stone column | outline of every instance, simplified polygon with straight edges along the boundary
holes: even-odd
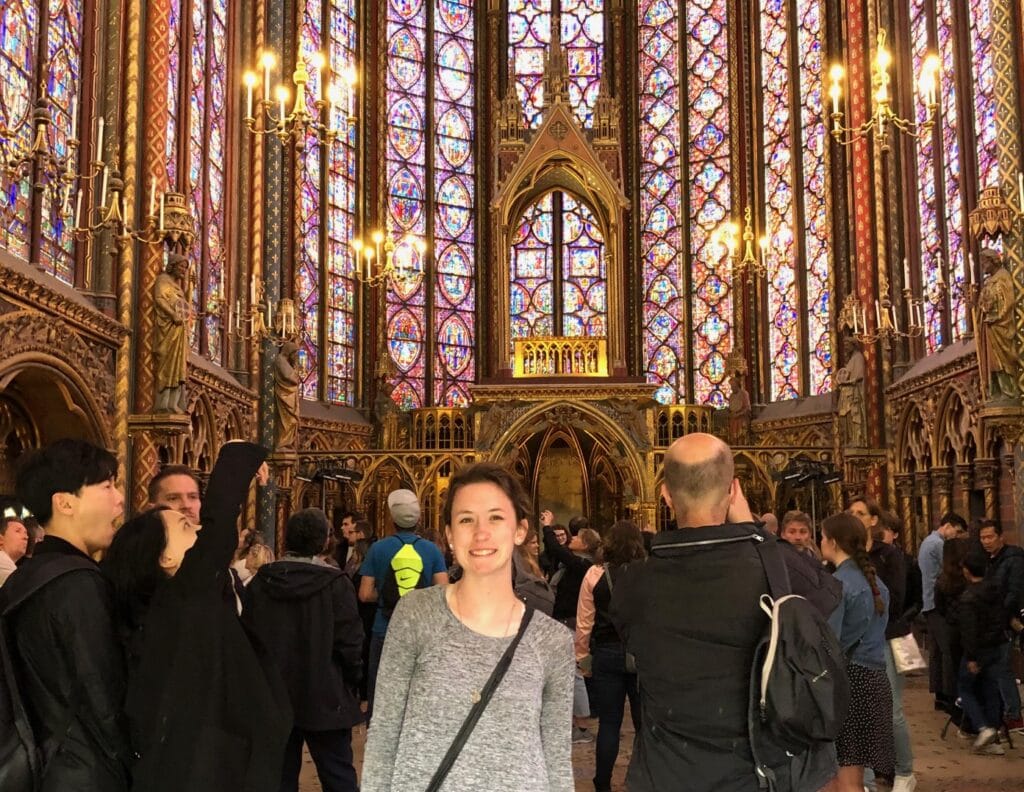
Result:
[[[953,471],[949,468],[936,468],[931,470],[931,485],[932,491],[937,497],[937,510],[940,515],[948,513],[951,509],[951,497],[953,477]]]
[[[974,478],[974,467],[969,464],[957,464],[954,469],[955,483],[954,508],[966,519],[970,520],[970,501]]]
[[[931,481],[929,471],[920,471],[914,474],[914,495],[921,499],[922,507],[922,513],[921,520],[923,521],[922,532],[922,537],[927,535],[933,527],[933,508],[931,498]]]
[[[917,535],[916,527],[914,523],[914,517],[912,501],[914,480],[912,474],[903,474],[895,477],[895,484],[898,500],[898,511],[903,527],[901,541],[904,550],[908,553],[912,552],[912,548],[917,546],[923,537]]]
[[[976,459],[974,465],[974,474],[975,484],[982,489],[984,497],[984,517],[994,520],[997,516],[997,507],[998,469],[999,465],[998,460],[989,458]]]

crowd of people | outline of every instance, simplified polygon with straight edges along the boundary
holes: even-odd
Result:
[[[801,511],[755,517],[736,478],[731,449],[712,435],[690,434],[673,443],[665,455],[662,493],[675,525],[659,533],[622,519],[599,533],[580,515],[560,525],[551,510],[536,511],[518,477],[494,462],[471,464],[451,476],[443,509],[443,536],[428,536],[415,492],[397,488],[386,501],[393,532],[379,539],[361,514],[345,513],[336,532],[321,509],[303,509],[289,516],[279,559],[239,519],[253,483],[267,486],[266,449],[239,441],[223,446],[204,490],[188,467],[166,466],[149,482],[149,506],[125,521],[114,456],[84,441],[65,440],[33,453],[17,468],[17,504],[0,519],[0,598],[3,686],[16,717],[0,746],[7,775],[43,792],[157,792],[296,791],[305,746],[325,791],[573,790],[572,743],[595,741],[594,790],[610,790],[627,706],[636,734],[626,779],[628,790],[857,792],[883,784],[907,792],[917,786],[896,647],[914,641],[915,625],[927,635],[930,689],[978,753],[1003,753],[1001,733],[1021,729],[1019,694],[1011,660],[1024,609],[1024,550],[1005,542],[999,523],[982,519],[972,532],[959,514],[945,514],[914,557],[904,553],[898,520],[865,496],[818,524]],[[828,736],[794,740],[780,737],[784,712],[768,694],[772,683],[766,637],[789,629],[836,653],[844,705],[825,715]],[[806,603],[805,621],[780,623],[778,604],[792,593]],[[365,722],[368,734],[360,778],[353,761],[352,730]],[[584,726],[597,717],[596,737]]]

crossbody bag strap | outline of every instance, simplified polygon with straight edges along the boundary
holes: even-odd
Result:
[[[531,620],[534,609],[527,606],[518,630],[512,641],[499,660],[487,682],[481,692],[479,700],[475,702],[427,788],[425,792],[438,792],[488,704],[511,664],[516,650]]]

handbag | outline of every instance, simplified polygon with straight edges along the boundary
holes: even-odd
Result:
[[[496,665],[480,694],[479,698],[474,704],[426,789],[426,792],[438,792],[488,704],[511,664],[516,650],[531,620],[534,610],[527,606],[516,635]]]
[[[923,670],[928,667],[913,633],[908,633],[907,635],[893,638],[888,641],[892,652],[895,669],[897,673],[902,674]]]

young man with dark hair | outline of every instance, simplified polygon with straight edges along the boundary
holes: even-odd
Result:
[[[922,613],[926,621],[928,637],[929,677],[929,689],[935,696],[935,706],[937,710],[952,711],[956,695],[956,677],[958,669],[949,667],[949,662],[943,663],[943,646],[948,656],[951,637],[949,628],[943,615],[935,610],[935,586],[942,569],[943,546],[947,540],[956,538],[961,531],[966,531],[967,524],[963,517],[953,511],[942,516],[936,529],[923,540],[918,551],[918,560],[922,581]]]
[[[242,617],[263,643],[279,668],[294,712],[294,726],[286,748],[280,791],[297,791],[304,742],[309,747],[324,792],[358,792],[351,745],[351,728],[363,720],[356,691],[362,676],[363,631],[354,589],[347,575],[319,558],[326,548],[330,528],[326,515],[318,508],[308,508],[291,515],[285,529],[285,557],[260,568],[249,587],[249,600]]]
[[[1003,674],[1002,647],[1006,644],[1002,594],[994,577],[985,573],[990,562],[984,553],[972,549],[961,564],[968,586],[959,599],[959,629],[963,653],[958,679],[958,690],[964,712],[978,731],[978,736],[974,744],[975,750],[982,751],[995,740],[1002,721],[1001,678]]]
[[[11,515],[0,516],[0,587],[4,584],[9,576],[16,570],[18,562],[24,557],[28,550],[30,542],[28,530],[20,517]]]
[[[1008,630],[1012,622],[1024,607],[1024,550],[1017,546],[1005,543],[1000,523],[986,518],[979,523],[979,539],[988,559],[986,578],[992,579],[1002,597],[1003,628]],[[1013,640],[1004,637],[994,671],[1002,700],[1007,724],[1010,729],[1024,733],[1024,723],[1021,716],[1021,701],[1012,665]]]
[[[22,697],[41,745],[50,758],[43,772],[43,792],[86,790],[93,792],[123,792],[129,788],[130,750],[122,714],[126,680],[123,655],[115,627],[111,589],[91,556],[110,547],[125,499],[116,485],[117,461],[108,451],[81,440],[62,440],[29,455],[19,466],[16,481],[17,496],[44,526],[46,534],[30,559],[9,577],[1,595],[5,628]]]
[[[148,487],[148,497],[150,506],[163,506],[180,512],[186,516],[193,525],[200,524],[201,498],[199,480],[188,466],[180,465],[165,465],[151,480]]]

